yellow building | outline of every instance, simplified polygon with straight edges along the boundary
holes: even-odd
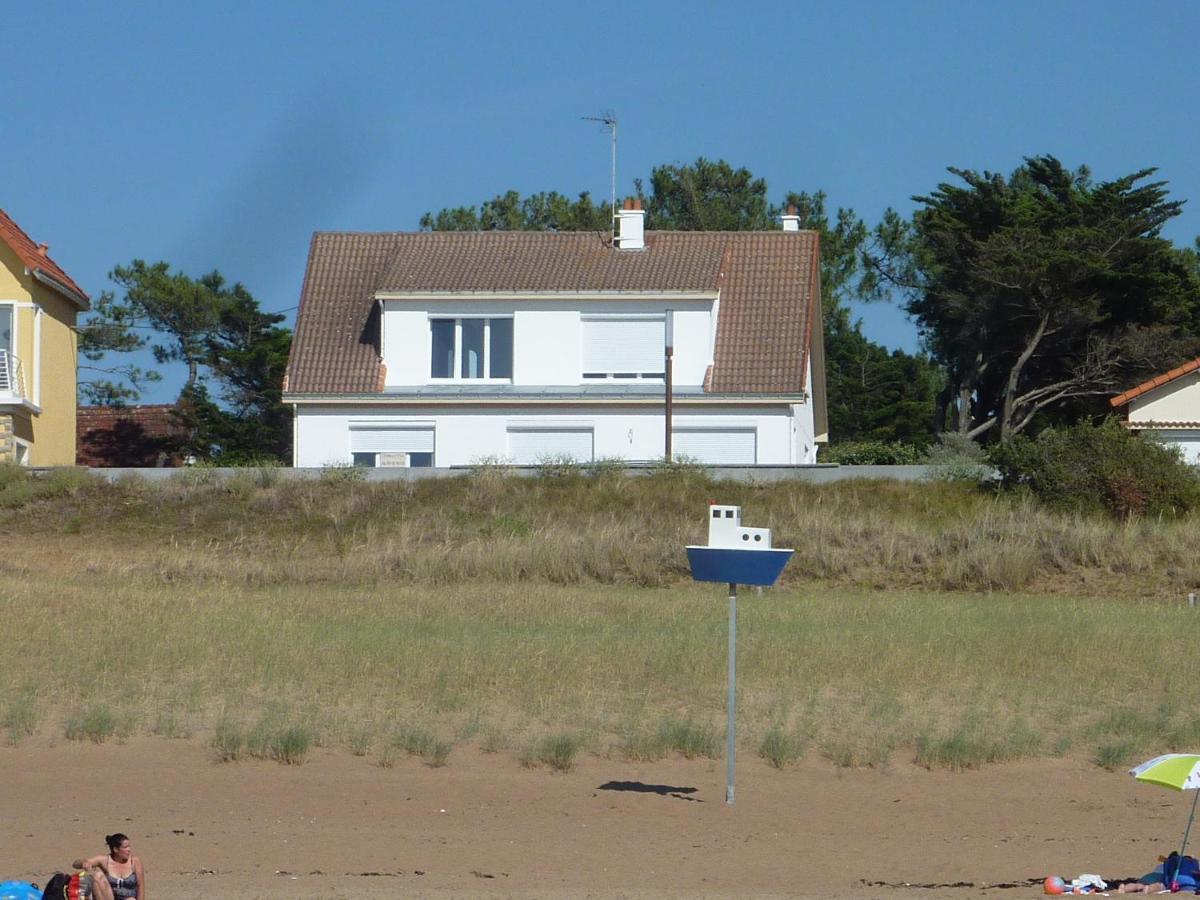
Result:
[[[49,257],[47,244],[36,244],[4,211],[0,209],[0,461],[41,466],[74,465],[76,453],[77,362],[77,314],[90,308],[88,295]]]

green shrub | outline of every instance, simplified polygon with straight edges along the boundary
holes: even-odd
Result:
[[[878,441],[852,441],[830,445],[821,451],[819,461],[844,465],[910,465],[922,462],[922,448],[917,445]]]
[[[435,768],[445,766],[453,746],[448,742],[440,740],[433,734],[420,728],[410,727],[402,727],[395,732],[391,740],[389,748],[385,748],[383,765],[390,765],[391,754],[387,750],[402,750],[408,754],[418,756],[428,765]]]
[[[804,750],[803,742],[796,734],[788,732],[776,724],[767,732],[760,745],[759,754],[773,766],[778,769],[782,769],[787,765],[795,762],[803,756]]]
[[[11,700],[4,714],[2,722],[3,726],[8,732],[8,743],[14,747],[25,737],[31,736],[36,729],[38,722],[38,716],[36,692],[33,688],[26,688]]]
[[[989,457],[999,472],[1004,489],[1027,489],[1048,505],[1073,512],[1107,512],[1120,518],[1142,515],[1168,517],[1180,515],[1200,505],[1200,475],[1185,463],[1177,450],[1136,435],[1111,418],[1097,425],[1084,424],[1061,429],[1046,429],[1035,438],[1018,437],[992,451]]]
[[[696,723],[690,720],[677,720],[671,719],[661,725],[659,731],[660,743],[669,751],[676,751],[688,759],[701,758],[717,758],[721,752],[720,738],[710,726]]]
[[[65,724],[65,735],[67,739],[79,741],[88,740],[94,743],[102,743],[115,735],[118,729],[117,717],[110,708],[104,705],[96,705],[75,712],[68,717]]]
[[[1124,739],[1113,742],[1104,743],[1098,747],[1094,759],[1097,765],[1110,771],[1126,768],[1133,762],[1139,748],[1135,741],[1128,739]]]
[[[940,435],[937,443],[925,449],[922,453],[920,462],[938,469],[930,476],[937,480],[979,483],[992,475],[992,467],[988,464],[987,451],[980,444],[962,434],[951,432]]]
[[[29,477],[29,470],[14,463],[0,463],[0,492],[4,491],[12,485],[26,482]]]
[[[546,765],[556,771],[568,771],[574,766],[575,760],[582,746],[582,739],[576,734],[558,734],[548,736],[537,742],[522,758],[521,763],[526,766]]]
[[[366,469],[348,464],[330,464],[321,468],[318,477],[319,482],[324,485],[342,485],[361,482],[366,479]]]
[[[247,740],[245,731],[242,724],[233,719],[224,716],[216,725],[212,745],[217,752],[218,758],[225,762],[238,760],[245,754]]]
[[[313,735],[310,729],[303,725],[294,724],[275,730],[270,736],[266,744],[267,755],[274,760],[289,765],[301,765],[313,743]]]

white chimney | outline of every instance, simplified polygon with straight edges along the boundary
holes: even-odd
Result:
[[[640,250],[645,249],[644,231],[644,221],[645,213],[642,207],[641,200],[637,198],[629,198],[624,201],[623,208],[619,211],[618,218],[619,227],[617,243],[620,250]]]
[[[788,205],[786,214],[781,215],[783,232],[798,232],[800,229],[800,219],[797,209],[794,205]]]

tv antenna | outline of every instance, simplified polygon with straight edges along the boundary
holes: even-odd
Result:
[[[584,120],[596,122],[609,129],[611,136],[611,212],[615,224],[617,215],[616,200],[616,171],[617,149],[617,119],[614,112],[605,112],[598,116],[588,116],[580,117]]]

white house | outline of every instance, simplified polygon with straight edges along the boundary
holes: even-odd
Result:
[[[1153,431],[1157,439],[1166,444],[1180,447],[1186,461],[1194,465],[1200,464],[1200,357],[1145,382],[1109,400],[1115,410],[1127,406],[1126,425],[1134,431]]]
[[[619,234],[525,232],[317,233],[312,240],[283,395],[295,410],[295,466],[460,466],[493,459],[526,465],[547,459],[652,461],[664,457],[666,430],[664,345],[672,334],[672,453],[710,464],[812,464],[827,430],[817,234],[799,229],[797,216],[784,216],[784,230],[764,232],[644,232],[641,205],[629,200],[619,215]]]

